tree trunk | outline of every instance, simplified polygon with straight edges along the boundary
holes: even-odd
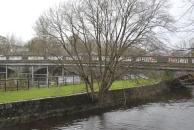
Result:
[[[89,83],[85,83],[86,85],[86,91],[89,98],[92,102],[95,102],[96,101],[95,92],[93,86],[93,84]]]
[[[98,102],[100,106],[103,106],[104,102],[104,92],[103,91],[99,91],[98,98]]]

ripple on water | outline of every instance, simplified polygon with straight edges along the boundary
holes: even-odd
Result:
[[[130,129],[137,130],[179,130],[190,129],[194,129],[194,104],[191,99],[187,101],[182,101],[174,102],[174,101],[166,103],[155,103],[144,105],[137,107],[125,110],[121,110],[109,112],[96,116],[92,116],[90,117],[86,120],[79,120],[78,122],[74,122],[71,126],[62,128],[61,130],[104,130],[102,129],[109,130],[126,130]]]

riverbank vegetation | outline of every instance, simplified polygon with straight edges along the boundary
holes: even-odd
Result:
[[[84,84],[80,84],[76,85],[69,85],[57,87],[55,86],[48,88],[30,88],[30,90],[22,90],[16,91],[0,92],[0,103],[7,103],[17,101],[21,101],[35,99],[52,97],[63,96],[67,96],[69,95],[82,93],[86,92]],[[158,80],[160,79],[140,79],[136,80],[123,80],[115,81],[112,85],[110,89],[111,90],[116,90],[120,89],[136,87],[148,85],[154,84],[160,81]],[[95,91],[97,91],[97,86],[96,89]]]
[[[161,80],[173,80],[175,77],[175,72],[167,70],[165,71],[164,72],[161,78],[163,79]]]

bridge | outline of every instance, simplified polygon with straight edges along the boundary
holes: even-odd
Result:
[[[64,71],[70,67],[77,65],[75,64],[76,60],[73,60],[71,57],[65,56],[15,56],[0,56],[0,80],[3,79],[7,80],[12,77],[12,78],[17,77],[23,77],[20,75],[24,75],[29,78],[30,78],[31,82],[32,85],[35,80],[36,80],[36,77],[44,77],[47,85],[49,82],[49,77],[53,77],[62,78],[64,81],[64,77],[68,72]],[[130,69],[145,70],[162,70],[183,71],[187,71],[191,72],[192,70],[194,73],[194,57],[184,57],[162,56],[145,56],[131,57],[127,56],[129,57],[122,57],[119,59],[122,64]],[[97,56],[93,56],[92,58],[94,66],[98,65],[98,58]],[[85,57],[79,57],[84,61]],[[102,56],[102,60],[106,59]],[[61,61],[63,62],[58,62]],[[72,74],[67,74],[70,75]]]
[[[122,57],[119,59],[120,61],[121,62],[132,68],[149,69],[156,69],[175,70],[194,71],[194,57],[180,57],[160,56],[142,56],[140,57]],[[64,66],[75,65],[76,60],[74,60],[70,57],[66,56],[50,56],[46,57],[40,56],[0,56],[0,65],[1,67],[10,66],[52,66],[63,65],[58,61],[64,61],[62,62]],[[98,64],[98,58],[97,56],[93,56],[92,60],[93,60],[94,65],[97,64]],[[80,59],[84,59],[84,57],[80,57]],[[102,61],[104,58],[105,57],[102,57]]]
[[[51,67],[56,67],[63,66],[65,67],[72,66],[76,65],[76,60],[74,60],[70,57],[64,56],[57,56],[59,57],[53,56],[44,57],[42,56],[0,56],[0,73],[7,73],[9,69],[10,70],[17,72],[22,70],[21,68],[27,67],[25,68],[31,69],[31,71],[37,71],[40,69],[44,68],[48,69]],[[123,57],[119,59],[121,63],[126,66],[133,69],[142,69],[161,70],[165,70],[186,71],[194,71],[194,57],[179,57],[159,56],[143,56],[139,57]],[[98,63],[98,58],[97,56],[93,56],[93,62],[94,66],[99,64]],[[84,59],[84,57],[80,57],[80,59]],[[64,62],[59,62],[59,61],[63,61]],[[102,59],[104,59],[103,56]]]

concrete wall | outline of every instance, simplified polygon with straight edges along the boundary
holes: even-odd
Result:
[[[75,95],[64,97],[56,97],[36,100],[17,102],[4,104],[0,104],[0,128],[8,124],[10,125],[14,125],[16,123],[27,122],[36,120],[41,119],[50,118],[48,117],[67,116],[73,114],[99,110],[100,109],[99,105],[95,103],[91,103],[88,99],[87,94],[78,94],[80,95]],[[121,105],[124,104],[129,104],[138,103],[155,99],[161,95],[166,89],[163,84],[160,84],[156,85],[137,88],[121,90],[110,91],[105,98],[106,98],[106,102],[104,104],[103,108]]]

